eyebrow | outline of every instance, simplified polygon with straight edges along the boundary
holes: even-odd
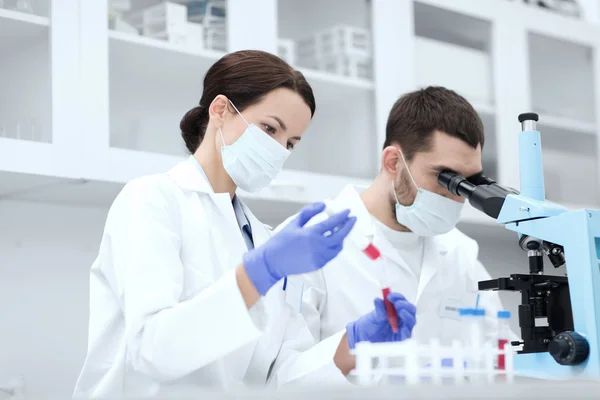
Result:
[[[284,131],[287,130],[287,126],[285,124],[279,117],[273,115],[269,115],[266,117],[274,118],[272,119],[276,120]]]

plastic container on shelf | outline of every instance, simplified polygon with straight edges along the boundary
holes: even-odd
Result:
[[[368,30],[344,25],[337,25],[296,41],[296,52],[298,64],[302,66],[345,76],[369,80],[372,76],[372,54],[371,35]]]
[[[225,28],[209,28],[205,27],[204,35],[205,43],[206,48],[211,50],[220,51],[227,51],[227,36]]]
[[[188,11],[188,20],[195,22],[200,22],[209,25],[224,23],[226,16],[226,2],[223,0],[187,0],[186,4]]]
[[[134,12],[126,17],[126,21],[134,27],[139,30],[142,35],[149,37],[165,38],[171,32],[179,30],[187,23],[187,8],[183,5],[171,2],[164,2],[157,5],[145,8]]]
[[[296,65],[296,49],[295,42],[290,39],[284,39],[280,38],[277,42],[277,52],[278,56],[285,60],[288,64],[292,65]]]
[[[369,30],[345,25],[337,25],[330,28],[325,29],[297,41],[298,55],[299,58],[317,58],[337,56],[347,56],[370,57],[372,54],[371,35]]]
[[[342,55],[337,57],[325,57],[317,61],[318,69],[320,70],[348,77],[351,77],[361,79],[372,79],[372,60],[370,57],[352,56],[343,57]]]

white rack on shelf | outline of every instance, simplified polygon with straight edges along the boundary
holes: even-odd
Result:
[[[307,68],[300,68],[314,89],[317,103],[315,118],[297,150],[292,155],[279,182],[259,194],[242,194],[253,203],[297,205],[332,196],[347,183],[367,184],[379,171],[379,159],[388,112],[399,95],[425,84],[440,82],[463,93],[473,104],[484,121],[486,136],[484,159],[485,170],[506,186],[518,186],[518,167],[515,162],[519,127],[516,115],[528,111],[539,111],[543,147],[548,150],[548,198],[558,197],[568,203],[600,204],[598,162],[597,122],[600,111],[600,26],[505,0],[464,0],[457,2],[430,0],[360,2],[307,0],[301,7],[293,0],[265,0],[249,8],[245,0],[227,0],[227,36],[229,51],[245,46],[277,53],[279,37],[292,40],[339,25],[354,27],[371,32],[374,79],[359,79]],[[0,136],[0,172],[21,177],[38,174],[39,179],[87,182],[71,189],[93,187],[97,198],[104,198],[98,191],[106,190],[108,200],[127,181],[139,175],[164,171],[187,156],[178,132],[179,119],[200,100],[204,72],[225,52],[195,49],[143,36],[109,30],[107,25],[108,1],[88,2],[81,0],[43,0],[51,7],[47,17],[0,9],[0,52],[11,60],[16,47],[35,41],[42,43],[67,43],[73,32],[80,32],[79,45],[47,46],[49,61],[47,70],[52,102],[52,122],[38,121],[48,131],[39,143]],[[473,77],[473,63],[461,68],[464,59],[440,59],[439,64],[453,67],[454,74],[444,77],[431,68],[425,81],[419,81],[418,42],[431,39],[444,48],[458,50],[454,54],[469,54],[480,61],[477,72],[490,86],[477,97],[463,83]],[[555,191],[572,179],[552,154],[562,149],[564,140],[573,155],[577,149],[570,141],[585,143],[585,163],[577,164],[579,169],[595,166],[588,183],[595,187],[583,201],[563,190]],[[466,206],[462,219],[475,224],[494,224],[493,220]],[[578,75],[577,96],[571,96],[561,71]],[[571,104],[584,114],[565,112],[552,104]],[[274,17],[264,19],[259,30],[247,13]],[[156,4],[145,0],[132,0],[133,8]],[[75,118],[77,107],[85,111],[85,117]],[[560,53],[571,54],[567,67]],[[14,81],[26,79],[27,67]],[[40,163],[26,162],[32,153]],[[555,75],[539,70],[548,65]],[[4,179],[9,192],[13,180]],[[5,118],[0,109],[0,128]]]

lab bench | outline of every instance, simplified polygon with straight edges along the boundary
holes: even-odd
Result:
[[[506,399],[517,399],[521,400],[534,399],[555,400],[596,399],[600,398],[600,382],[595,383],[579,381],[560,382],[556,381],[537,381],[521,379],[516,383],[512,385],[501,384],[489,385],[435,386],[431,385],[405,386],[390,386],[375,388],[352,387],[303,390],[298,388],[283,389],[277,390],[245,389],[226,392],[214,391],[190,391],[171,396],[156,397],[161,400],[206,399],[229,400],[237,399],[286,400],[302,400],[309,399],[322,400],[326,399],[337,400],[351,400],[372,399],[385,400],[414,399],[443,400],[483,399],[487,400]]]

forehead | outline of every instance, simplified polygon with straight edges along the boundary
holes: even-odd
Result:
[[[308,123],[311,118],[311,112],[309,107],[298,93],[286,88],[279,88],[267,93],[259,102],[247,108],[248,113],[256,117],[267,116],[276,116],[281,119],[289,127],[299,124]]]
[[[431,148],[429,152],[424,152],[415,154],[414,161],[426,167],[435,168],[439,167],[449,169],[467,177],[473,175],[482,171],[481,146],[474,148],[460,139],[439,131],[435,131],[431,139]]]

